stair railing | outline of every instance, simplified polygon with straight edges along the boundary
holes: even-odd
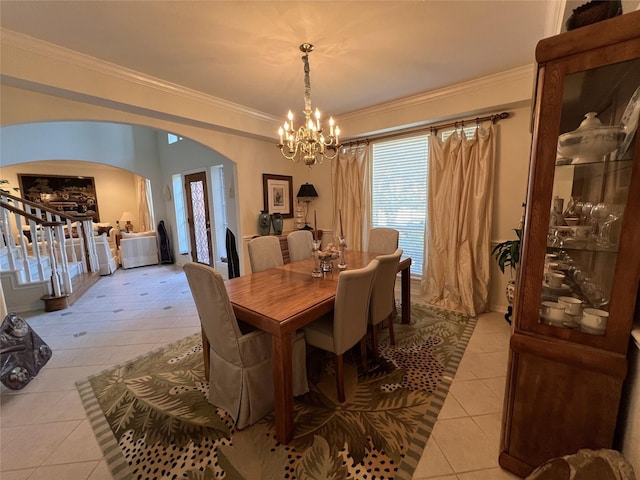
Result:
[[[81,262],[84,272],[96,272],[99,268],[91,216],[79,219],[28,200],[5,193],[0,193],[0,204],[3,208],[0,217],[4,246],[20,246],[21,255],[17,255],[14,248],[7,248],[9,267],[15,269],[20,264],[25,272],[27,281],[33,281],[33,276],[28,264],[28,253],[27,245],[31,244],[31,253],[35,256],[38,267],[38,279],[43,280],[45,276],[43,258],[48,258],[50,263],[53,294],[58,297],[63,293],[70,294],[73,290],[69,266],[69,262]],[[17,242],[9,219],[13,217],[18,240]],[[30,242],[26,235],[25,231],[29,232]]]

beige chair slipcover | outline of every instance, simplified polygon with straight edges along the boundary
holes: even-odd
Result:
[[[107,233],[103,233],[95,238],[96,252],[98,260],[99,270],[99,275],[109,275],[116,271],[118,267],[117,255],[115,245],[109,242]]]
[[[384,254],[392,254],[398,247],[399,232],[397,230],[390,228],[372,228],[369,233],[369,237],[368,252]]]
[[[272,353],[272,340],[270,335],[260,330],[255,330],[245,334],[241,332],[225,287],[223,279],[218,271],[207,265],[191,262],[184,265],[184,269],[200,318],[202,331],[209,343],[209,369],[210,377],[208,402],[226,410],[233,418],[238,429],[251,425],[273,410],[274,402]],[[293,362],[293,389],[294,397],[308,392],[306,370],[306,351],[303,332],[294,336],[292,348]]]
[[[369,312],[369,304],[373,284],[379,262],[374,259],[364,268],[344,271],[339,274],[333,314],[328,314],[313,322],[304,328],[306,341],[310,345],[334,353],[335,357],[336,381],[339,402],[345,402],[344,383],[343,354],[360,341],[361,347],[363,366],[366,371],[366,335]]]
[[[309,258],[312,256],[313,242],[313,236],[310,230],[300,230],[289,233],[287,236],[287,241],[290,261],[293,262]]]
[[[135,267],[159,264],[159,255],[156,235],[155,231],[149,231],[134,234],[130,234],[123,233],[120,242],[120,250],[121,262],[123,269],[133,268]]]
[[[391,345],[395,344],[393,329],[393,316],[395,312],[395,299],[394,295],[395,285],[399,263],[403,250],[398,248],[394,253],[387,255],[381,255],[376,258],[379,262],[373,287],[371,297],[369,313],[369,322],[372,326],[372,345],[375,359],[378,357],[378,345],[377,334],[378,324],[388,319],[389,335]]]
[[[253,273],[255,273],[280,266],[284,264],[280,242],[276,236],[262,236],[251,239],[248,244],[248,250],[251,268]]]

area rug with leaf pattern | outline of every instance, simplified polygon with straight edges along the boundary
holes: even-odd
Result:
[[[381,335],[380,360],[367,372],[359,371],[360,361],[345,354],[345,377],[346,403],[337,403],[331,356],[321,351],[308,349],[308,369],[310,392],[294,400],[295,439],[285,446],[276,441],[273,413],[247,429],[236,430],[230,415],[207,402],[208,384],[205,380],[200,335],[194,335],[79,382],[78,388],[96,436],[115,479],[270,480],[410,479],[418,463],[476,322],[474,318],[413,303],[410,325],[395,322],[395,346],[389,346],[386,328]]]

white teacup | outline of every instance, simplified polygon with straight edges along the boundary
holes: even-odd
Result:
[[[545,274],[545,280],[550,287],[555,288],[561,288],[566,275],[555,271],[550,271]]]
[[[559,264],[555,262],[551,262],[549,263],[545,263],[545,273],[551,272],[557,269],[559,265]]]
[[[580,315],[582,312],[582,302],[580,299],[573,297],[562,296],[558,298],[558,303],[565,308],[565,312],[570,315]]]
[[[609,313],[603,310],[592,308],[585,308],[583,311],[583,315],[581,321],[582,325],[592,329],[599,330],[605,330],[609,314]]]
[[[544,301],[541,305],[541,313],[542,317],[548,320],[557,321],[561,321],[564,319],[565,309],[562,305],[557,302],[548,301]]]

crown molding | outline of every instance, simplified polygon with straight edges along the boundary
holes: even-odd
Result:
[[[535,70],[535,65],[531,64],[510,70],[475,79],[427,92],[384,103],[349,113],[340,115],[341,124],[362,120],[366,118],[378,116],[382,114],[410,108],[425,107],[432,102],[466,94],[476,92],[480,90],[523,81],[533,81]]]
[[[256,120],[277,124],[281,121],[272,115],[256,110],[176,84],[160,79],[72,50],[53,44],[10,30],[0,28],[0,34],[1,44],[16,48],[60,62],[73,65],[82,68],[123,81],[137,84],[167,94],[177,96],[207,105],[212,108],[225,110],[238,115],[249,116]]]

